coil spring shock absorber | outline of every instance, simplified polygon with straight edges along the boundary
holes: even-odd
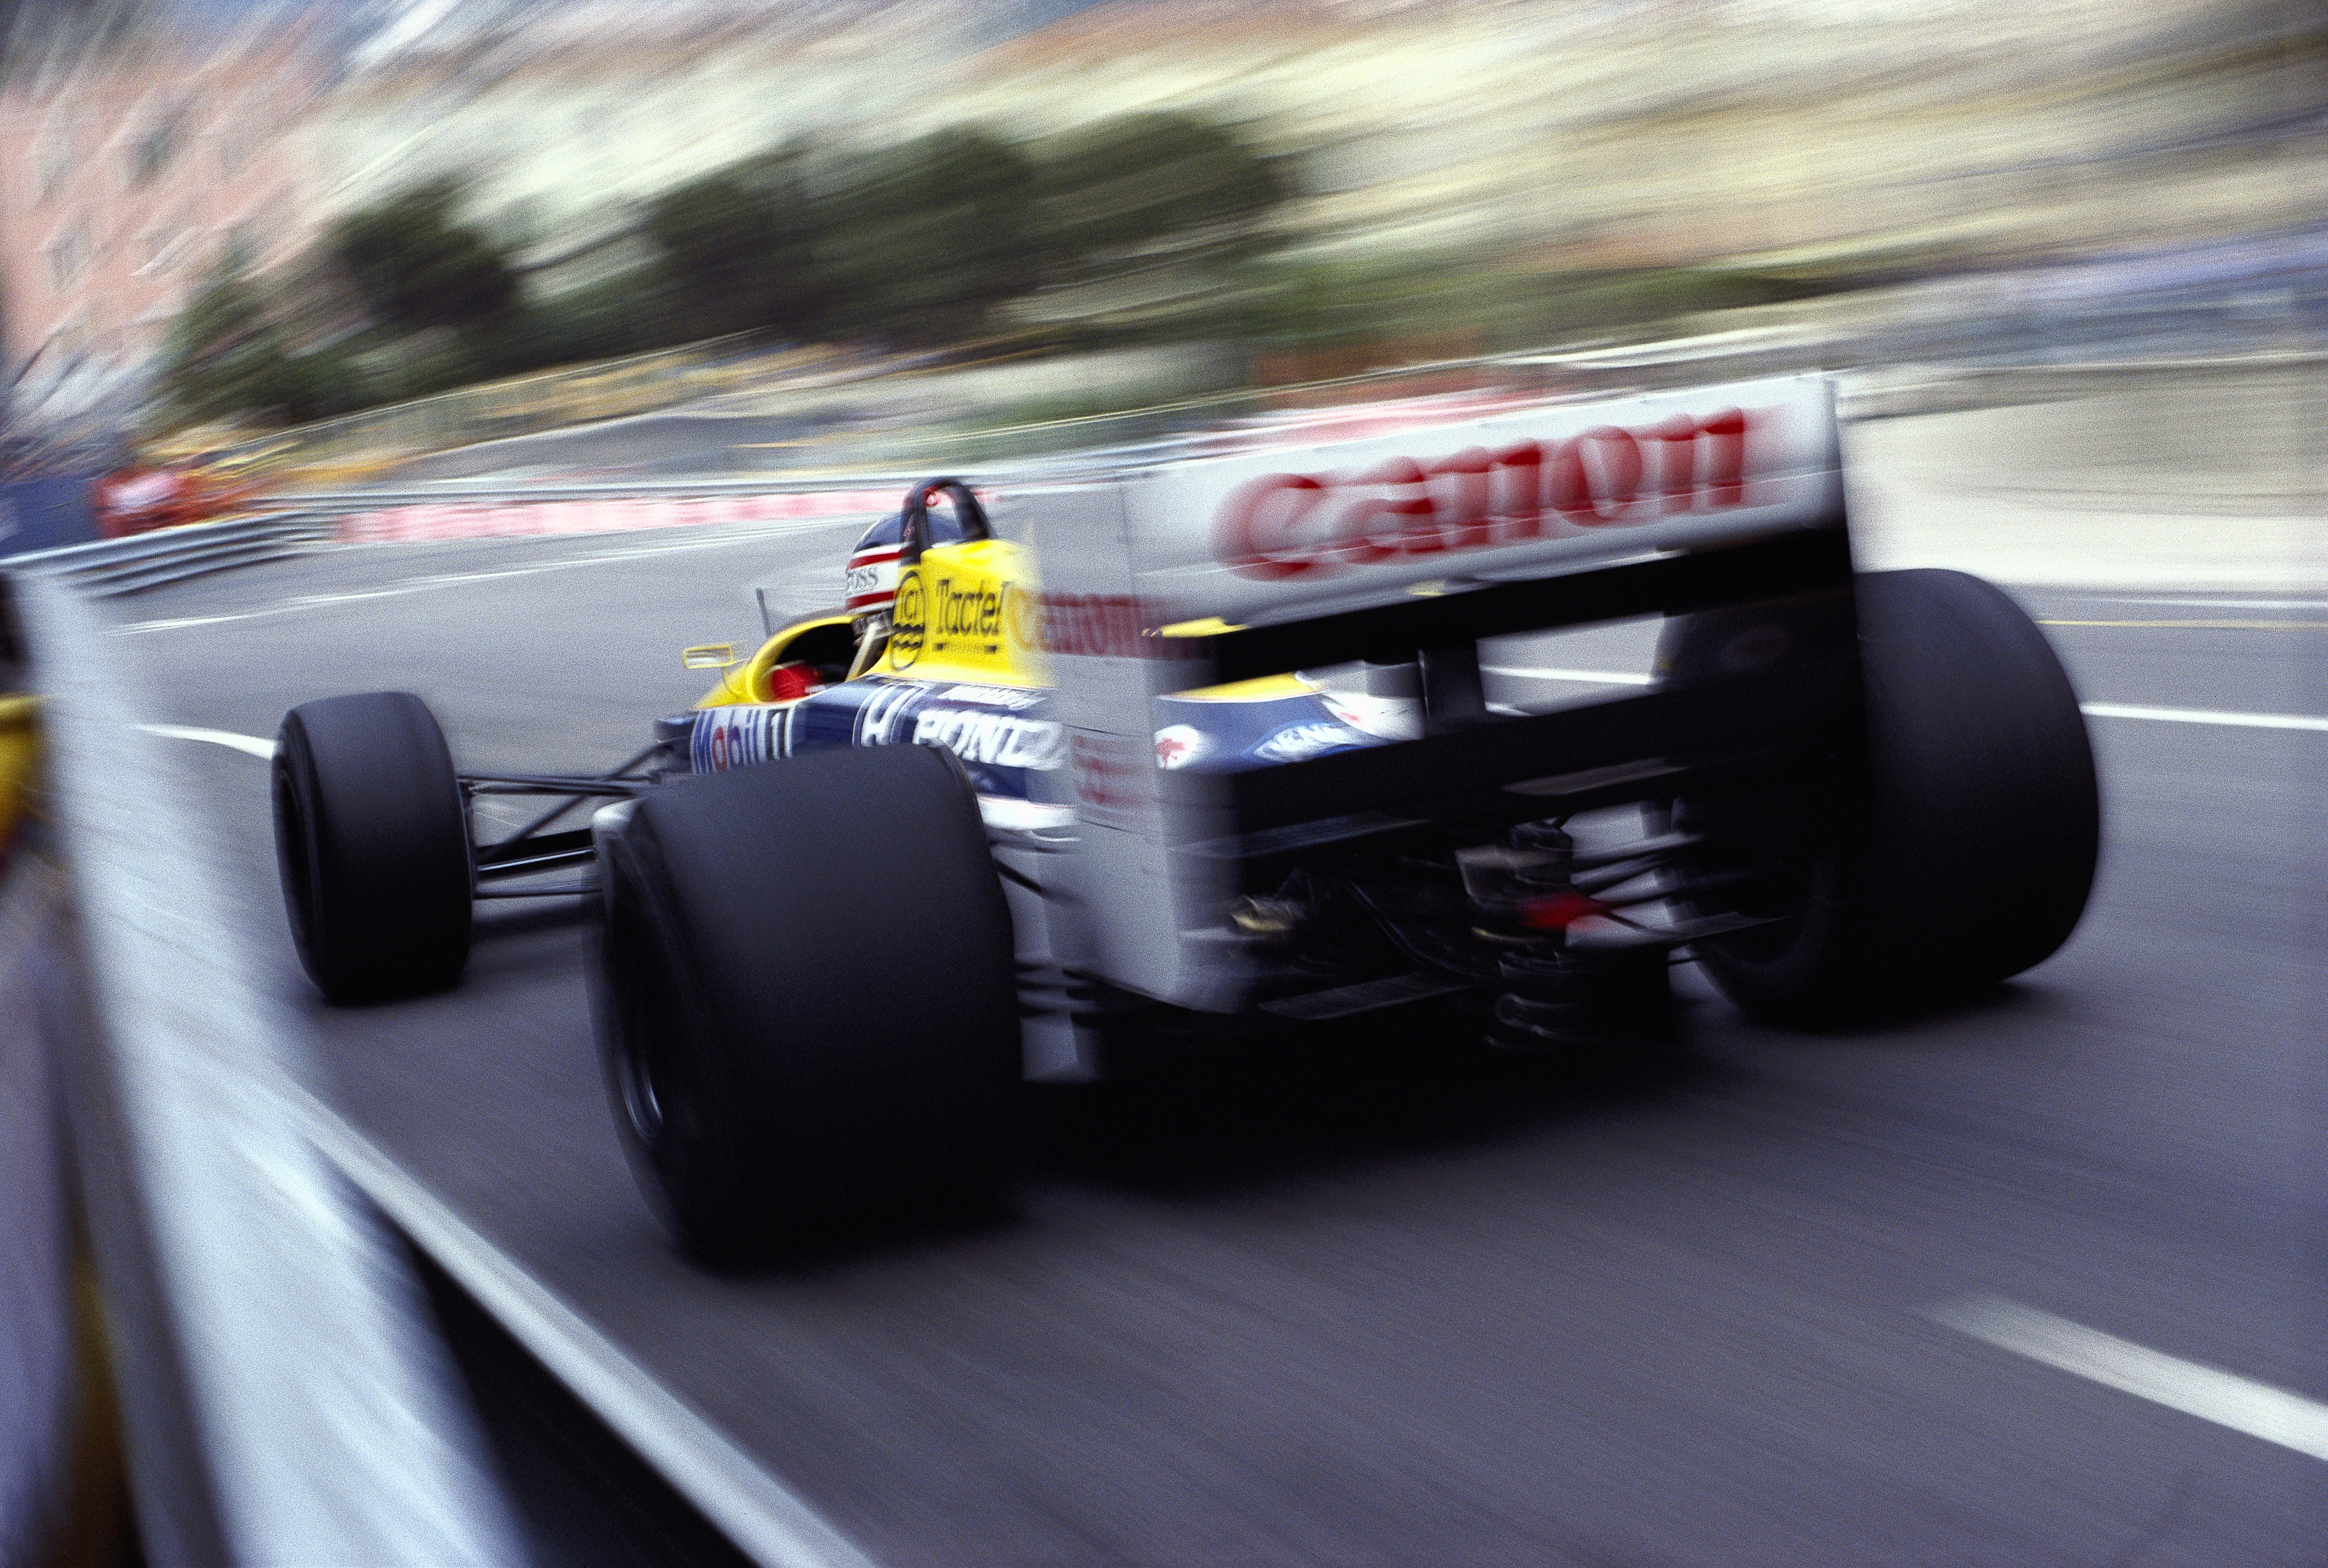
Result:
[[[1663,946],[1580,948],[1570,941],[1569,926],[1608,907],[1577,889],[1572,880],[1574,847],[1563,818],[1524,823],[1511,831],[1505,845],[1460,849],[1456,855],[1480,939],[1497,947],[1498,974],[1507,987],[1492,1003],[1489,1043],[1510,1049],[1537,1050],[1587,1048],[1632,1039],[1664,1039],[1671,1031],[1671,997]]]

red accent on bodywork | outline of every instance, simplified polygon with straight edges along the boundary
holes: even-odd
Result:
[[[1607,912],[1610,906],[1574,890],[1571,889],[1525,901],[1521,907],[1520,917],[1522,924],[1535,929],[1563,929],[1574,921]]]
[[[786,702],[806,696],[821,685],[812,666],[803,663],[787,663],[774,667],[767,677],[767,701]]]

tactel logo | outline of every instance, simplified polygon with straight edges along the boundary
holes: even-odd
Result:
[[[974,583],[958,591],[951,578],[940,577],[936,583],[935,633],[943,639],[957,638],[989,639],[998,639],[1004,616],[1003,601],[1005,589]]]
[[[918,570],[908,571],[900,581],[895,602],[889,644],[889,659],[896,667],[907,668],[918,659],[924,648],[927,630],[927,598],[922,576]]]

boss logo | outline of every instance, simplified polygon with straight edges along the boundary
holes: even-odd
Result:
[[[847,572],[845,594],[847,608],[856,610],[887,598],[894,589],[896,573],[893,557],[884,560],[852,565]]]

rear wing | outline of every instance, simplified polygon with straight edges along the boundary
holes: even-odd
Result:
[[[1035,617],[1050,661],[1082,840],[1058,877],[1078,937],[1060,957],[1114,984],[1186,1006],[1237,1006],[1221,912],[1253,867],[1344,841],[1449,820],[1512,821],[1655,796],[1685,775],[1756,751],[1819,743],[1858,721],[1857,665],[1848,642],[1741,658],[1622,697],[1512,715],[1485,704],[1478,646],[1483,639],[1652,614],[1680,615],[1775,601],[1819,602],[1848,616],[1851,570],[1832,382],[1805,375],[1541,409],[1330,446],[1263,453],[1014,490],[1012,509],[1037,543],[1044,583]],[[1356,660],[1419,667],[1422,738],[1223,776],[1166,772],[1156,762],[1154,701],[1173,692]]]

